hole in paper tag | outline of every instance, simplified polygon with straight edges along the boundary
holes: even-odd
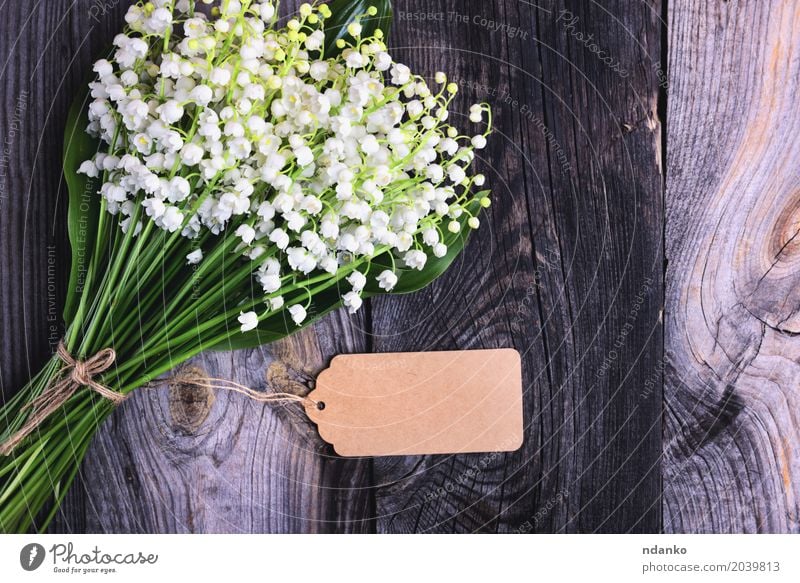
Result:
[[[318,426],[320,435],[342,456],[377,456],[514,451],[523,444],[521,363],[518,351],[511,349],[485,350],[418,353],[391,353],[336,356],[331,362],[331,366],[320,374],[305,411]]]

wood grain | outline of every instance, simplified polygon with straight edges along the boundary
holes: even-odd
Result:
[[[428,289],[410,297],[381,299],[373,304],[373,348],[377,351],[464,349],[513,346],[523,354],[526,443],[518,453],[376,459],[378,530],[392,532],[533,532],[657,531],[660,527],[660,362],[662,342],[660,318],[662,199],[656,65],[660,55],[660,3],[609,2],[605,8],[589,2],[442,1],[413,0],[400,7],[410,15],[396,20],[395,40],[402,58],[426,75],[445,69],[463,86],[458,105],[462,120],[470,102],[488,100],[494,106],[497,132],[480,163],[495,191],[493,206],[458,264]],[[577,39],[579,34],[593,34],[597,44],[629,71],[624,78]],[[657,379],[654,390],[642,397],[647,380]],[[443,20],[420,16],[432,13],[444,14]]]
[[[342,460],[331,455],[299,410],[264,408],[235,395],[197,395],[185,389],[163,387],[135,394],[98,433],[75,484],[51,528],[53,532],[343,532],[371,530],[371,496],[367,484],[370,462]],[[64,115],[79,85],[83,83],[94,59],[120,29],[128,2],[66,1],[6,2],[0,5],[3,18],[0,126],[10,142],[3,167],[0,221],[0,313],[3,319],[0,328],[0,381],[4,394],[11,394],[35,371],[60,337],[59,320],[69,254],[65,231],[64,190],[59,182]],[[365,351],[364,320],[337,313],[312,329],[263,350],[205,355],[193,362],[209,374],[238,381],[258,389],[301,392],[334,354]],[[21,95],[25,111],[14,113]],[[283,3],[287,12],[300,3]]]
[[[634,10],[620,4],[605,10],[593,5],[455,2],[406,2],[396,6],[405,13],[440,13],[444,22],[397,19],[393,38],[403,59],[428,74],[444,68],[462,85],[461,112],[473,98],[486,99],[496,106],[498,135],[481,163],[496,186],[496,204],[459,264],[435,286],[414,296],[381,300],[359,320],[334,315],[314,329],[263,351],[205,356],[193,363],[210,373],[261,387],[268,368],[272,389],[301,391],[332,355],[342,352],[514,346],[525,354],[527,446],[518,453],[386,459],[375,462],[336,459],[292,409],[264,410],[231,395],[194,395],[176,386],[139,393],[102,429],[52,530],[60,532],[266,532],[378,530],[383,531],[554,531],[657,530],[660,524],[658,460],[660,387],[641,396],[658,373],[660,334],[657,291],[661,285],[659,141],[655,63],[660,53],[657,3]],[[32,69],[35,54],[51,69],[31,104],[31,119],[41,124],[49,105],[62,112],[94,56],[118,28],[124,3],[111,4],[97,23],[86,17],[94,2],[31,4],[8,13],[7,27],[21,30],[21,47],[7,46],[8,63]],[[26,300],[47,306],[42,270],[41,227],[30,235],[35,247],[20,254],[21,226],[41,215],[6,216],[3,278],[4,340],[10,347],[28,341],[10,321]],[[20,187],[36,162],[26,162],[28,142],[18,148],[13,194],[16,210],[31,201],[55,225],[63,224],[63,207],[56,207],[61,117],[54,116],[50,138],[33,160],[47,162],[50,184],[29,192]],[[612,56],[632,70],[627,79],[600,61],[577,36],[619,27],[598,40]],[[17,387],[37,358],[15,351],[12,362],[3,361],[4,386]],[[63,231],[57,232],[59,262],[66,256]],[[579,20],[568,26],[560,12],[568,8]],[[58,40],[47,50],[35,44],[48,35]],[[24,296],[13,279],[20,271],[26,275]],[[36,328],[40,359],[48,351]],[[41,313],[23,318],[41,328]],[[41,135],[44,130],[34,125],[25,135]],[[12,99],[6,92],[3,102],[6,116]]]
[[[0,392],[6,396],[27,382],[55,350],[60,334],[59,321],[64,275],[63,264],[68,255],[63,243],[66,237],[64,214],[54,208],[60,192],[61,167],[58,144],[63,140],[63,114],[70,104],[70,87],[61,86],[64,71],[70,69],[73,51],[65,50],[71,40],[69,21],[64,15],[69,2],[57,1],[36,8],[33,3],[7,2],[2,4],[3,33],[0,37],[0,104],[0,258],[0,299]],[[84,53],[92,49],[88,46],[83,46]]]
[[[371,530],[371,492],[368,486],[369,462],[336,458],[296,404],[268,408],[236,394],[218,393],[209,407],[205,398],[198,407],[194,389],[183,394],[192,400],[177,406],[181,389],[163,387],[138,391],[104,426],[93,443],[82,468],[80,481],[73,489],[53,530],[60,532],[203,532],[210,533],[307,532],[362,532]],[[259,390],[307,394],[316,374],[325,367],[326,355],[363,349],[363,336],[357,324],[341,311],[315,327],[262,350],[206,354],[190,363],[212,376],[231,380]]]
[[[669,263],[666,293],[666,344],[668,360],[665,387],[664,527],[669,532],[800,532],[800,365],[798,270],[800,263],[800,116],[796,105],[800,78],[800,5],[787,1],[700,3],[683,0],[670,3],[670,63],[669,138],[666,252]]]

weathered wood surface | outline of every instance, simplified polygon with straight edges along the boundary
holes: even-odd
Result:
[[[479,161],[495,191],[495,202],[460,262],[430,289],[408,297],[385,298],[371,304],[357,319],[338,313],[308,331],[263,350],[204,356],[193,363],[210,373],[249,384],[299,392],[335,353],[514,346],[524,354],[526,445],[518,453],[355,460],[337,459],[295,408],[265,409],[234,395],[191,395],[174,387],[142,391],[121,408],[99,434],[53,529],[59,532],[259,532],[374,531],[531,532],[658,531],[661,527],[662,226],[661,137],[658,108],[662,24],[660,2],[521,2],[517,0],[398,0],[393,43],[406,62],[428,75],[441,68],[462,85],[458,117],[475,98],[494,104],[498,132]],[[11,155],[0,221],[1,356],[3,391],[12,393],[48,354],[48,313],[60,310],[59,293],[48,296],[48,242],[55,242],[54,289],[62,289],[67,253],[58,178],[61,135],[66,107],[94,57],[118,28],[126,2],[48,0],[40,3],[2,3],[0,130],[6,133],[20,88],[31,93]],[[109,9],[95,23],[88,15],[93,5]],[[611,64],[601,62],[591,43],[602,49]]]
[[[50,530],[59,532],[357,532],[373,530],[372,501],[368,487],[369,462],[335,458],[298,409],[260,407],[238,395],[198,395],[175,386],[136,393],[98,433],[75,484]],[[2,389],[8,394],[24,382],[58,341],[60,331],[48,327],[58,319],[68,257],[65,229],[64,189],[59,182],[64,113],[94,60],[119,30],[128,2],[50,1],[34,3],[6,3],[0,7],[3,18],[3,69],[1,128],[9,128],[17,94],[28,91],[27,106],[11,146],[0,221],[0,279],[2,319]],[[308,384],[334,354],[367,350],[363,319],[336,314],[314,328],[265,349],[205,355],[192,362],[212,376],[235,380],[258,389],[268,384],[278,391],[308,392]]]
[[[800,532],[800,327],[798,293],[800,259],[800,111],[796,102],[800,91],[800,6],[794,1],[703,3],[682,0],[670,3],[670,66],[667,228],[666,344],[668,361],[665,386],[664,528],[671,532]]]
[[[658,531],[660,527],[660,388],[641,396],[646,380],[657,373],[662,346],[660,318],[662,199],[656,65],[660,55],[660,3],[607,2],[604,9],[592,3],[415,0],[398,3],[398,9],[409,14],[442,13],[445,20],[426,20],[404,28],[402,19],[396,39],[404,59],[429,75],[442,68],[461,83],[460,111],[475,101],[488,100],[494,107],[498,131],[480,163],[495,190],[492,210],[465,252],[463,261],[427,290],[410,297],[381,299],[373,304],[373,347],[379,351],[515,346],[523,355],[526,445],[516,453],[375,460],[378,526],[381,531],[532,532]],[[629,73],[625,77],[602,62],[576,36],[589,35]]]

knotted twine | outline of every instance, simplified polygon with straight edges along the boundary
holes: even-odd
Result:
[[[107,388],[93,379],[109,369],[116,360],[116,352],[110,348],[103,349],[85,361],[76,360],[69,354],[62,340],[58,346],[56,354],[64,365],[57,375],[63,377],[47,388],[35,399],[25,405],[23,409],[32,408],[33,412],[23,427],[6,440],[0,447],[0,456],[7,456],[29,435],[54,412],[69,400],[80,387],[87,387],[110,401],[115,407],[121,404],[128,396]],[[317,402],[309,398],[289,393],[263,393],[229,380],[213,378],[191,373],[185,373],[144,384],[144,388],[151,388],[166,383],[180,383],[213,390],[225,390],[241,394],[255,401],[267,404],[289,403],[293,402],[317,406]]]
[[[75,360],[67,350],[62,340],[57,347],[56,355],[65,364],[58,373],[59,380],[44,389],[40,395],[25,405],[23,409],[31,408],[32,412],[26,423],[0,446],[0,455],[8,456],[16,446],[30,434],[53,413],[69,400],[79,388],[84,387],[90,389],[117,406],[125,400],[126,396],[109,389],[93,379],[106,371],[113,365],[116,359],[116,352],[111,348],[106,348],[84,361]]]

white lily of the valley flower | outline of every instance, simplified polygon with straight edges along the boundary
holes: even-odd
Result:
[[[419,250],[411,250],[406,253],[403,258],[406,265],[411,268],[420,270],[423,269],[427,261],[427,257],[425,253]]]
[[[387,292],[392,290],[398,282],[398,278],[396,274],[389,270],[385,270],[377,276],[377,280],[380,288],[386,290]]]
[[[361,296],[355,291],[350,291],[342,297],[344,306],[348,308],[349,313],[353,314],[359,310],[363,303]]]
[[[186,255],[187,262],[191,265],[197,265],[202,260],[203,256],[202,250],[198,249]]]
[[[295,323],[295,324],[300,325],[306,319],[307,315],[306,309],[302,306],[298,304],[288,307],[290,315]]]
[[[225,0],[218,16],[202,17],[189,0],[152,0],[152,4],[135,3],[126,13],[127,31],[114,39],[114,57],[96,62],[87,131],[108,145],[78,170],[91,178],[104,177],[100,193],[123,229],[138,233],[149,220],[159,229],[193,239],[236,236],[238,260],[249,263],[271,310],[283,309],[271,295],[285,288],[289,312],[299,326],[308,316],[297,302],[303,281],[347,271],[351,289],[342,299],[352,312],[362,305],[361,293],[366,285],[365,267],[375,255],[392,253],[394,261],[414,269],[425,269],[429,257],[442,258],[448,253],[440,233],[479,225],[476,213],[491,204],[485,193],[476,198],[468,190],[484,184],[485,177],[469,172],[476,151],[485,147],[487,132],[465,132],[451,124],[448,107],[459,87],[440,72],[434,75],[436,90],[404,64],[394,61],[380,34],[364,38],[366,28],[357,20],[347,30],[358,42],[325,55],[327,5],[302,4],[298,16],[278,25],[274,1]],[[400,276],[387,269],[375,278],[381,290],[393,291]],[[477,124],[492,118],[487,104],[476,104],[469,108],[469,119]],[[194,266],[204,258],[199,247],[185,257]]]
[[[347,281],[351,284],[353,291],[360,293],[364,288],[367,282],[367,279],[365,275],[357,271],[355,271],[347,277]]]
[[[255,237],[256,233],[255,229],[249,225],[243,224],[238,227],[235,234],[242,239],[243,243],[248,244],[252,243]]]
[[[258,317],[255,311],[250,311],[248,312],[241,312],[238,320],[241,325],[241,332],[247,332],[257,328],[258,324]]]

